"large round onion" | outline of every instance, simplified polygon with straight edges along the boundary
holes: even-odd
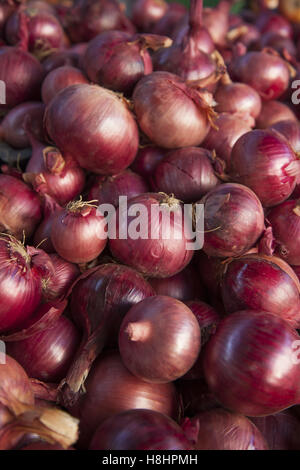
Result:
[[[291,267],[280,258],[253,254],[249,254],[241,257],[228,263],[224,268],[224,274],[222,280],[222,296],[225,309],[229,313],[244,309],[263,310],[271,312],[282,318],[294,326],[300,326],[300,301],[299,297],[300,289],[300,284],[297,277]]]
[[[179,201],[162,193],[147,193],[131,199],[128,204],[120,206],[112,219],[112,226],[116,228],[116,234],[110,234],[110,248],[113,255],[125,264],[134,268],[146,275],[153,277],[168,277],[182,270],[190,261],[193,255],[193,248],[187,246],[192,239],[191,230],[191,221],[183,212],[183,208]],[[141,208],[141,214],[136,217],[129,215],[133,211],[139,213]],[[145,231],[140,237],[141,230]]]
[[[108,174],[115,174],[121,171],[131,164],[136,154],[138,146],[138,129],[133,117],[123,100],[112,92],[98,86],[92,85],[79,84],[68,87],[61,91],[51,102],[46,109],[45,118],[45,124],[48,133],[62,152],[72,155],[82,167],[95,173]]]
[[[204,361],[205,376],[211,390],[223,406],[246,416],[262,416],[278,412],[297,403],[299,399],[299,388],[300,372],[298,352],[295,348],[299,341],[299,335],[290,325],[277,315],[262,311],[240,311],[232,314],[220,323],[216,333],[207,344]]]
[[[199,146],[204,139],[209,129],[209,117],[211,113],[211,105],[212,103],[210,95],[206,93],[205,97],[198,91],[187,86],[184,81],[175,75],[167,72],[155,72],[142,78],[135,87],[133,94],[133,100],[135,112],[140,126],[144,133],[157,145],[166,148],[174,148],[190,146]]]

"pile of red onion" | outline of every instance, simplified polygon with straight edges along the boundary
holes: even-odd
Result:
[[[0,450],[110,450],[182,451],[217,450],[300,450],[300,122],[299,80],[300,76],[300,7],[291,0],[244,2],[192,0],[183,4],[170,0],[136,0],[125,6],[117,0],[0,0]]]

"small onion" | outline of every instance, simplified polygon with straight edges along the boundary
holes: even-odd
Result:
[[[169,7],[167,3],[163,0],[136,0],[133,6],[132,15],[132,21],[141,31],[151,33],[155,25],[167,12]]]
[[[281,121],[286,120],[293,120],[297,123],[297,119],[293,111],[285,104],[278,101],[274,101],[270,100],[272,101],[262,102],[262,108],[260,114],[257,118],[256,123],[257,127],[261,129],[265,129],[269,127],[273,127],[273,125]]]
[[[215,175],[212,163],[213,159],[211,153],[207,150],[201,148],[191,147],[187,148],[171,151],[167,155],[156,167],[153,180],[154,187],[159,191],[163,191],[167,194],[174,194],[175,197],[185,202],[194,202],[216,186],[220,182]]]
[[[148,382],[161,383],[171,382],[185,374],[193,365],[199,353],[201,345],[201,332],[197,321],[191,310],[178,300],[167,296],[154,296],[146,299],[131,308],[122,322],[119,335],[119,347],[122,360],[126,367],[136,376]]]
[[[296,353],[293,345],[299,341],[299,335],[290,325],[277,315],[262,311],[240,311],[232,314],[221,322],[216,332],[207,345],[204,361],[205,377],[210,388],[222,405],[236,412],[249,416],[261,416],[276,413],[297,403],[299,396],[299,386],[300,370],[298,362],[292,355]]]
[[[90,450],[182,450],[188,450],[192,449],[192,445],[188,440],[180,426],[170,418],[158,412],[143,409],[137,410],[130,410],[108,418],[96,431],[90,445]]]
[[[64,260],[56,254],[49,254],[53,267],[53,274],[43,279],[43,295],[48,301],[64,297],[75,280],[80,274],[79,268],[74,264],[68,262]]]
[[[47,105],[62,89],[66,88],[71,85],[82,83],[86,84],[89,82],[80,70],[76,68],[71,66],[66,65],[64,66],[58,67],[51,71],[46,77],[42,85],[42,90],[41,90],[43,102]]]
[[[115,174],[123,170],[133,162],[138,146],[138,129],[133,117],[123,100],[110,91],[95,85],[80,84],[70,86],[61,91],[47,106],[45,116],[45,125],[49,135],[63,153],[72,155],[82,167],[95,173],[106,174]],[[68,138],[72,134],[72,139]]]
[[[146,146],[140,148],[136,156],[136,157],[131,166],[131,169],[143,177],[148,181],[152,181],[152,176],[156,167],[159,163],[164,157],[167,151],[161,148],[152,146]]]

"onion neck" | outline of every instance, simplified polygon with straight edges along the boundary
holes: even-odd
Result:
[[[65,161],[63,157],[58,149],[54,147],[46,147],[43,151],[43,155],[45,166],[49,172],[53,173],[54,174],[60,174],[63,170],[65,167]]]
[[[126,335],[127,334],[130,341],[139,342],[145,342],[151,337],[152,333],[152,325],[150,322],[144,321],[142,322],[132,322],[128,324],[125,330]]]
[[[30,266],[31,261],[31,257],[27,252],[24,245],[24,242],[21,243],[21,242],[11,235],[7,234],[1,234],[0,239],[6,242],[7,243],[10,255],[10,259],[21,263],[24,267],[26,270],[26,266]]]
[[[98,207],[93,203],[97,203],[97,200],[85,201],[82,200],[82,196],[81,195],[78,201],[73,201],[69,202],[66,208],[68,212],[72,213],[76,214],[75,213],[85,216],[89,215],[92,209]]]
[[[169,208],[170,209],[177,207],[180,205],[181,201],[175,198],[174,195],[175,194],[167,195],[166,193],[160,192],[159,193],[162,197],[162,198],[160,202],[160,206],[165,206]]]
[[[189,25],[192,30],[197,29],[202,26],[203,12],[203,0],[190,0],[189,19]]]

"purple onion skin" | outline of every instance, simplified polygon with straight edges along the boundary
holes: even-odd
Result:
[[[97,200],[99,204],[111,204],[117,208],[119,204],[119,196],[125,196],[129,199],[136,196],[149,191],[149,187],[143,177],[129,170],[125,170],[124,172],[109,177],[97,176],[96,175],[94,183],[89,191],[88,200]]]
[[[0,135],[7,143],[16,148],[24,148],[30,145],[30,142],[27,136],[23,125],[25,117],[29,116],[29,127],[34,136],[39,140],[44,140],[43,125],[43,119],[45,108],[44,104],[39,102],[27,102],[18,105],[9,111],[1,123],[0,130]]]
[[[44,297],[50,300],[57,299],[64,297],[75,280],[80,274],[79,268],[77,265],[68,262],[64,260],[56,254],[50,254],[50,258],[54,268],[54,276],[46,281],[44,288]]]
[[[300,152],[300,129],[299,122],[295,119],[290,119],[286,120],[282,120],[271,125],[270,127],[283,135],[288,141],[293,149],[296,153]]]
[[[293,38],[293,30],[292,26],[289,22],[284,16],[280,15],[275,12],[267,9],[262,11],[262,12],[258,17],[255,23],[259,30],[263,33],[275,32],[283,37],[288,38]]]
[[[154,171],[157,166],[163,159],[166,154],[167,150],[162,148],[151,146],[147,146],[145,147],[141,147],[138,152],[135,159],[132,164],[131,167],[132,170],[142,176],[150,182],[152,179]]]
[[[164,0],[137,0],[133,7],[132,16],[132,20],[135,25],[142,31],[151,33],[157,22],[168,12],[169,6]]]
[[[173,381],[184,375],[194,364],[198,356],[201,345],[201,331],[197,320],[189,308],[181,302],[171,297],[158,295],[144,300],[131,308],[124,318],[120,328],[119,337],[119,348],[122,360],[125,365],[134,375],[147,382],[156,383],[165,383]]]
[[[169,4],[167,12],[163,15],[161,19],[155,23],[152,33],[160,35],[166,35],[169,37],[173,37],[174,33],[180,22],[187,13],[186,7],[179,3],[173,2]]]
[[[245,186],[232,183],[227,183],[219,186],[212,190],[201,199],[200,203],[204,204],[204,243],[203,250],[209,256],[225,258],[239,256],[247,251],[255,244],[265,228],[264,221],[264,212],[261,204],[255,193]]]
[[[81,71],[77,68],[65,65],[66,66],[59,67],[48,73],[42,85],[42,90],[41,90],[43,102],[47,105],[61,90],[68,87],[68,86],[81,83],[82,84],[87,84],[89,83],[87,79]]]
[[[263,52],[249,52],[244,55],[236,59],[233,63],[233,77],[238,81],[248,84],[256,90],[264,100],[274,100],[281,96],[287,89],[289,84],[289,69],[283,60],[279,57]]]
[[[175,201],[164,195],[156,193],[146,193],[129,200],[127,207],[118,208],[113,223],[116,223],[116,238],[110,238],[109,243],[110,249],[113,256],[125,264],[150,277],[156,277],[160,278],[169,277],[178,273],[188,265],[193,256],[193,250],[187,248],[187,243],[192,240],[192,236],[187,233],[189,229],[188,224],[189,221],[184,216],[182,206],[175,198]],[[133,217],[127,215],[134,204],[140,204],[146,209],[149,239],[142,238],[134,239],[129,235],[127,239],[120,238],[120,231],[125,230],[125,226],[129,227]],[[151,213],[156,210],[161,211],[169,216],[170,212],[170,207],[172,207],[172,214],[168,223],[170,230],[167,234],[163,216],[159,218],[159,227],[151,225]],[[157,228],[156,233],[157,237],[151,237],[151,230]],[[182,217],[182,223],[174,223],[178,217]]]
[[[287,199],[292,193],[296,185],[297,178],[299,174],[299,165],[297,161],[296,156],[289,144],[282,136],[274,131],[268,130],[255,130],[242,135],[232,149],[229,173],[232,179],[238,183],[246,185],[255,192],[264,207],[272,207]]]
[[[46,109],[45,118],[45,125],[48,133],[62,152],[71,155],[76,159],[80,166],[95,173],[108,174],[115,174],[123,170],[131,164],[136,154],[138,147],[138,130],[132,114],[122,100],[108,90],[95,85],[78,84],[66,88],[53,99]],[[71,134],[73,139],[67,138]]]
[[[186,375],[184,377],[175,382],[175,384],[180,395],[184,412],[185,417],[192,417],[201,412],[210,410],[221,406],[212,393],[209,389],[203,377],[199,380],[186,380]]]
[[[170,418],[158,412],[141,409],[139,410],[130,410],[108,418],[96,431],[90,445],[90,450],[191,450],[193,447],[178,424]]]
[[[131,95],[133,89],[139,79],[153,71],[151,58],[147,50],[142,47],[137,40],[128,33],[119,31],[110,31],[100,34],[90,42],[83,58],[83,67],[87,75],[91,81],[109,89]]]
[[[174,194],[176,198],[185,202],[194,202],[209,191],[219,184],[219,180],[216,176],[212,164],[212,160],[211,153],[205,149],[194,147],[187,147],[187,148],[176,150],[169,152],[165,158],[158,164],[155,170],[153,185],[157,191],[162,191],[168,194]]]
[[[78,348],[80,340],[79,333],[70,320],[65,317],[60,317],[51,328],[35,334],[26,339],[14,342],[7,343],[7,350],[9,354],[21,364],[29,376],[47,382],[57,383],[62,380],[67,372],[75,353]]]
[[[236,115],[228,113],[220,113],[216,119],[215,123],[218,128],[218,130],[211,127],[202,145],[204,147],[210,150],[215,150],[218,157],[225,161],[229,166],[232,149],[237,140],[243,135],[251,130],[254,124],[254,120],[246,116]]]
[[[240,310],[247,309],[268,311],[282,318],[294,327],[300,326],[300,311],[299,288],[298,280],[293,271],[287,264],[278,258],[266,257],[255,255],[246,255],[229,263],[223,276],[221,284],[223,301],[226,312],[230,313]],[[274,264],[274,260],[279,260],[279,263]]]
[[[279,101],[275,101],[271,100],[272,101],[263,102],[260,114],[256,120],[256,124],[257,128],[261,129],[265,129],[273,126],[281,121],[286,120],[293,120],[297,123],[297,119],[293,111],[285,104]]]
[[[298,417],[293,414],[293,408],[276,414],[263,417],[252,417],[251,420],[260,431],[268,444],[270,450],[300,450],[300,422]]]
[[[300,249],[299,245],[300,227],[300,214],[299,201],[289,200],[271,209],[268,213],[267,218],[272,227],[273,236],[275,241],[275,253],[291,265],[300,265]]]
[[[292,57],[297,57],[297,49],[292,39],[283,37],[279,34],[275,32],[269,32],[269,33],[262,35],[260,40],[259,45],[261,49],[267,48],[271,48],[276,51],[284,57],[284,54],[288,53]]]
[[[98,358],[94,364],[85,383],[86,393],[81,396],[78,403],[75,408],[71,409],[70,413],[80,419],[80,431],[79,448],[86,448],[98,426],[108,418],[124,411],[143,408],[160,412],[177,419],[179,410],[179,402],[175,387],[173,383],[163,384],[152,384],[144,382],[131,374],[123,364],[118,353],[112,352]]]
[[[58,51],[51,54],[44,60],[43,59],[42,64],[44,71],[48,74],[53,70],[59,67],[68,66],[75,67],[79,67],[80,57],[79,53],[74,52],[70,49],[66,50]]]
[[[239,311],[231,315],[220,323],[216,333],[207,344],[204,361],[205,378],[211,390],[223,406],[233,411],[249,416],[262,416],[276,413],[297,403],[299,399],[299,390],[300,368],[296,361],[292,361],[293,345],[300,339],[297,331],[292,328],[281,318],[268,312],[258,311]]]
[[[255,120],[260,113],[262,104],[261,103],[261,99],[259,95],[255,90],[255,89],[244,83],[229,83],[227,84],[220,84],[214,96],[214,98],[217,103],[215,110],[219,113],[227,112],[228,113],[241,113],[250,114]]]
[[[138,122],[142,130],[152,142],[158,146],[165,148],[175,148],[200,145],[208,133],[209,127],[209,123],[207,115],[207,111],[197,104],[197,99],[195,91],[186,86],[182,79],[173,74],[166,72],[154,72],[140,79],[133,92],[133,102]]]
[[[20,49],[13,47],[2,47],[0,50],[0,78],[6,85],[6,104],[0,104],[0,110],[6,110],[24,102],[39,98],[39,92],[42,81],[44,77],[44,72],[42,67],[36,58],[29,53]]]
[[[195,450],[268,450],[267,444],[263,436],[251,420],[240,414],[234,413],[218,408],[200,413],[191,419],[191,423],[197,425],[197,422],[200,426],[197,441],[195,445]]]

